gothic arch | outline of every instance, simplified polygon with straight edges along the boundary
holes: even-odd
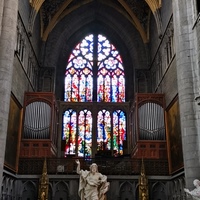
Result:
[[[166,200],[166,193],[165,184],[159,181],[159,182],[154,183],[152,186],[151,191],[152,189],[151,193],[153,198],[157,200]]]
[[[129,181],[124,181],[124,182],[120,184],[119,195],[120,196],[120,200],[130,200],[134,199],[134,193],[135,195],[134,187],[133,183],[132,183]]]
[[[38,190],[37,189],[37,184],[35,182],[31,181],[27,181],[23,183],[22,189],[21,193],[22,199],[26,199],[29,198],[31,200],[35,200],[37,197]]]
[[[65,200],[63,199],[68,200],[69,198],[69,185],[64,181],[61,181],[57,182],[54,186],[53,194],[52,195],[53,199],[58,200],[62,199]]]

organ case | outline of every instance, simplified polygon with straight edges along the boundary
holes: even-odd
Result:
[[[57,152],[57,135],[58,109],[54,94],[50,92],[26,92],[24,98],[24,108],[23,117],[22,134],[20,150],[20,157],[52,157],[56,156]]]
[[[160,159],[166,159],[167,157],[166,132],[165,134],[165,106],[164,95],[162,94],[143,93],[139,93],[135,95],[135,100],[132,106],[130,114],[131,126],[131,143],[132,149],[131,158],[139,158]]]

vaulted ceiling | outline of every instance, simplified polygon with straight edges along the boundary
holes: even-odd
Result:
[[[41,38],[43,42],[41,57],[42,66],[54,68],[56,69],[56,86],[57,96],[62,96],[62,91],[59,89],[63,87],[63,83],[59,80],[64,80],[62,76],[64,75],[67,61],[72,49],[88,34],[93,33],[100,33],[105,35],[120,51],[121,57],[122,55],[125,70],[126,80],[128,86],[129,98],[133,95],[135,70],[137,69],[148,70],[149,66],[149,36],[152,29],[156,32],[156,35],[161,36],[162,34],[160,11],[162,4],[161,0],[30,0],[31,11],[29,21],[29,30],[30,36],[33,32],[38,15],[40,17],[41,31]],[[151,25],[153,20],[153,27]]]
[[[118,14],[122,16],[132,24],[138,31],[141,36],[144,43],[148,42],[149,21],[151,12],[153,14],[156,22],[157,27],[158,35],[161,35],[161,22],[160,18],[159,9],[161,6],[161,0],[30,0],[30,4],[32,9],[29,21],[29,32],[32,32],[37,14],[41,14],[41,36],[43,41],[47,40],[49,34],[58,23],[64,18],[74,12],[82,8],[86,8],[80,12],[88,12],[88,8],[89,6],[92,10],[92,6],[99,7],[99,12],[103,15],[107,12],[113,12],[114,9]],[[104,10],[104,6],[108,8],[107,10]],[[81,18],[81,14],[79,12],[80,16]]]

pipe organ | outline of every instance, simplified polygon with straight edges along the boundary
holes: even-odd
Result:
[[[154,102],[145,102],[145,103],[138,107],[139,130],[139,139],[142,140],[165,140],[165,128],[164,115],[164,111],[162,106]]]
[[[165,107],[164,96],[163,94],[141,93],[136,94],[134,103],[132,105],[130,114],[131,126],[131,135],[132,157],[137,158],[167,158],[166,141],[165,119],[164,115],[165,111]]]
[[[53,93],[47,92],[48,93],[30,92],[25,93],[24,104],[23,125],[21,142],[21,146],[20,157],[51,157],[56,155],[57,151],[57,133],[58,111],[56,101]]]
[[[51,108],[49,104],[45,102],[39,101],[41,102],[36,101],[38,102],[33,102],[26,106],[25,116],[24,121],[24,125],[23,138],[26,139],[49,139],[50,137],[51,116]]]

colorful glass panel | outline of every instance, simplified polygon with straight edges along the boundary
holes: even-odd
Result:
[[[98,55],[98,61],[101,61],[105,59],[109,56],[111,49],[111,45],[109,41],[108,42],[107,38],[101,35],[98,35],[98,53],[97,51]]]
[[[106,111],[107,110],[103,110],[98,112],[97,123],[98,130],[97,133],[97,150],[111,150],[111,119],[110,112]]]
[[[72,155],[76,153],[75,151],[76,145],[76,133],[77,127],[76,112],[74,110],[70,109],[66,111],[65,110],[63,117],[63,130],[62,139],[66,141],[65,144],[65,156],[70,155]]]
[[[119,155],[123,155],[123,143],[126,139],[126,119],[124,111],[118,110],[114,112],[113,113],[113,145],[114,155],[118,156]]]
[[[84,38],[81,43],[78,44],[72,52],[72,53],[69,58],[67,68],[66,66],[65,81],[65,88],[64,101],[73,102],[91,102],[93,93],[92,94],[93,88],[93,75],[92,71],[93,61],[93,35],[90,35]]]
[[[125,102],[125,86],[124,71],[121,57],[115,47],[103,36],[99,35],[98,38],[98,67],[97,88],[97,101],[100,102]]]
[[[78,119],[78,156],[81,157],[89,158],[91,157],[92,149],[92,116],[91,112],[87,110],[82,110],[84,111],[80,111]]]
[[[97,102],[125,102],[125,83],[123,63],[120,55],[113,44],[110,43],[105,36],[101,35],[95,36],[92,33],[83,39],[73,50],[69,58],[65,74],[65,87],[64,100],[68,102],[93,102],[93,91],[97,93]],[[77,116],[75,111],[70,109],[64,113],[63,122],[63,139],[66,140],[65,155],[71,154],[75,154],[80,157],[91,158],[92,154],[92,113],[86,109],[80,111],[78,117]],[[112,113],[105,109],[98,112],[97,121],[97,150],[113,150],[118,155],[123,155],[123,143],[126,139],[126,121],[125,112],[118,110]],[[95,88],[93,88],[93,83],[94,81]]]

